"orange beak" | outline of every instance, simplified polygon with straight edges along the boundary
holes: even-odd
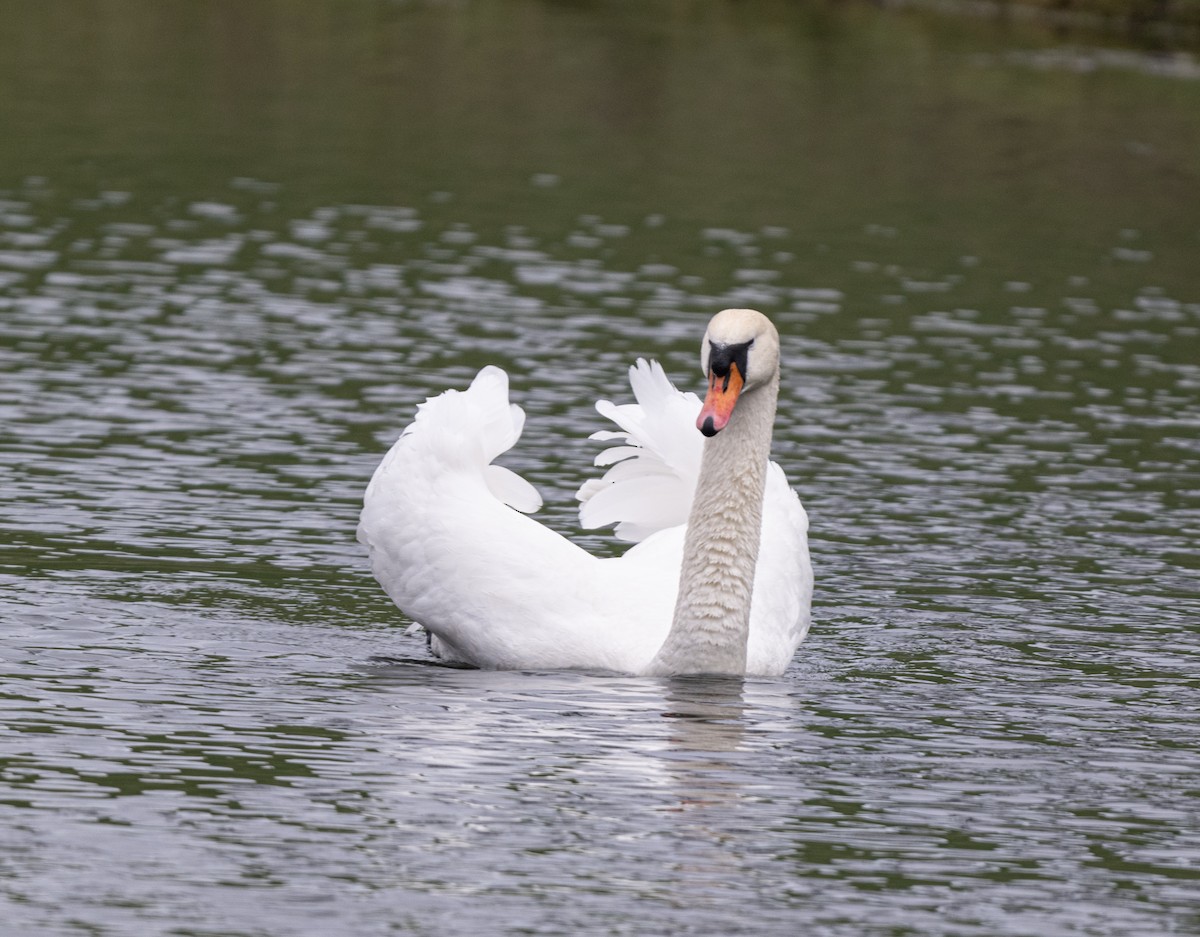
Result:
[[[744,380],[736,364],[731,364],[727,374],[723,378],[710,371],[708,391],[697,421],[697,428],[707,437],[713,436],[727,425],[744,384]]]

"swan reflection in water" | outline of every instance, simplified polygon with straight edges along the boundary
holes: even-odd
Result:
[[[408,662],[372,667],[362,684],[373,710],[382,705],[394,714],[394,730],[370,740],[393,779],[370,787],[374,813],[403,819],[407,835],[420,842],[420,859],[408,872],[433,888],[480,888],[475,856],[490,869],[510,869],[504,888],[589,887],[702,910],[729,899],[729,883],[753,881],[763,861],[764,825],[770,825],[768,841],[776,843],[788,821],[773,804],[792,800],[776,790],[779,726],[797,718],[790,682],[719,677],[641,678],[593,673],[462,670]],[[645,874],[630,880],[631,863]]]
[[[758,776],[752,765],[761,759],[759,738],[769,739],[771,724],[795,719],[795,702],[786,683],[698,674],[654,680],[577,672],[528,673],[479,671],[428,660],[374,657],[364,685],[399,698],[388,704],[398,712],[396,739],[403,739],[403,750],[397,752],[405,764],[451,765],[470,771],[473,784],[499,770],[504,785],[519,785],[522,779],[570,778],[572,784],[602,784],[610,790],[644,791],[658,809],[683,811],[735,802],[746,780]]]
[[[668,747],[675,752],[734,752],[740,749],[744,737],[747,706],[743,694],[743,682],[740,678],[723,676],[688,675],[669,678],[664,681],[664,694],[667,707],[662,714],[670,729]]]

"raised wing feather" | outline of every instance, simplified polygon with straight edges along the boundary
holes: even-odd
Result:
[[[587,481],[578,491],[581,526],[591,529],[616,523],[616,537],[636,543],[663,529],[686,523],[700,470],[703,438],[694,425],[702,402],[695,395],[677,390],[657,362],[639,359],[629,372],[636,403],[618,406],[604,399],[595,405],[599,413],[613,421],[621,429],[595,432],[590,438],[624,443],[604,450],[595,459],[596,466],[611,466],[601,478]]]
[[[530,483],[505,467],[491,464],[494,459],[511,448],[518,440],[524,427],[525,415],[521,407],[508,403],[508,376],[501,368],[488,366],[480,371],[466,391],[448,390],[418,406],[415,420],[402,432],[400,444],[386,455],[375,475],[380,477],[388,472],[392,463],[405,451],[405,438],[417,432],[422,434],[422,445],[446,467],[459,465],[476,467],[481,471],[488,490],[502,502],[524,513],[532,513],[542,506],[542,498]],[[377,483],[374,477],[367,490],[369,500]]]

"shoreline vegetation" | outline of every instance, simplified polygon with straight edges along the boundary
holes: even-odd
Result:
[[[1200,0],[878,0],[881,6],[891,9],[918,9],[990,20],[1035,23],[1050,28],[1059,39],[1067,41],[1083,38],[1099,38],[1148,50],[1165,52],[1200,48]]]

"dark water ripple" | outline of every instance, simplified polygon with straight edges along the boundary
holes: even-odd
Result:
[[[1200,296],[1171,296],[1130,272],[1117,287],[1029,285],[966,261],[934,275],[854,257],[840,282],[797,285],[785,275],[787,231],[694,230],[680,256],[704,256],[703,270],[639,253],[640,227],[588,215],[554,237],[435,219],[414,208],[332,205],[292,219],[243,183],[223,202],[144,206],[116,192],[70,208],[19,190],[0,203],[0,481],[3,485],[0,800],[5,810],[0,902],[13,933],[444,934],[505,933],[768,934],[1156,935],[1194,931],[1200,894],[1200,643],[1197,638],[1200,507]],[[784,334],[788,374],[776,450],[810,509],[819,586],[815,628],[785,680],[739,683],[459,672],[433,667],[368,576],[352,535],[361,491],[374,465],[422,396],[463,383],[486,362],[507,366],[530,424],[508,463],[544,490],[549,523],[575,534],[572,491],[588,474],[596,397],[625,397],[623,370],[636,355],[657,355],[680,382],[696,387],[695,338],[711,310],[746,302],[772,314]],[[409,664],[369,664],[378,653],[416,657]]]

